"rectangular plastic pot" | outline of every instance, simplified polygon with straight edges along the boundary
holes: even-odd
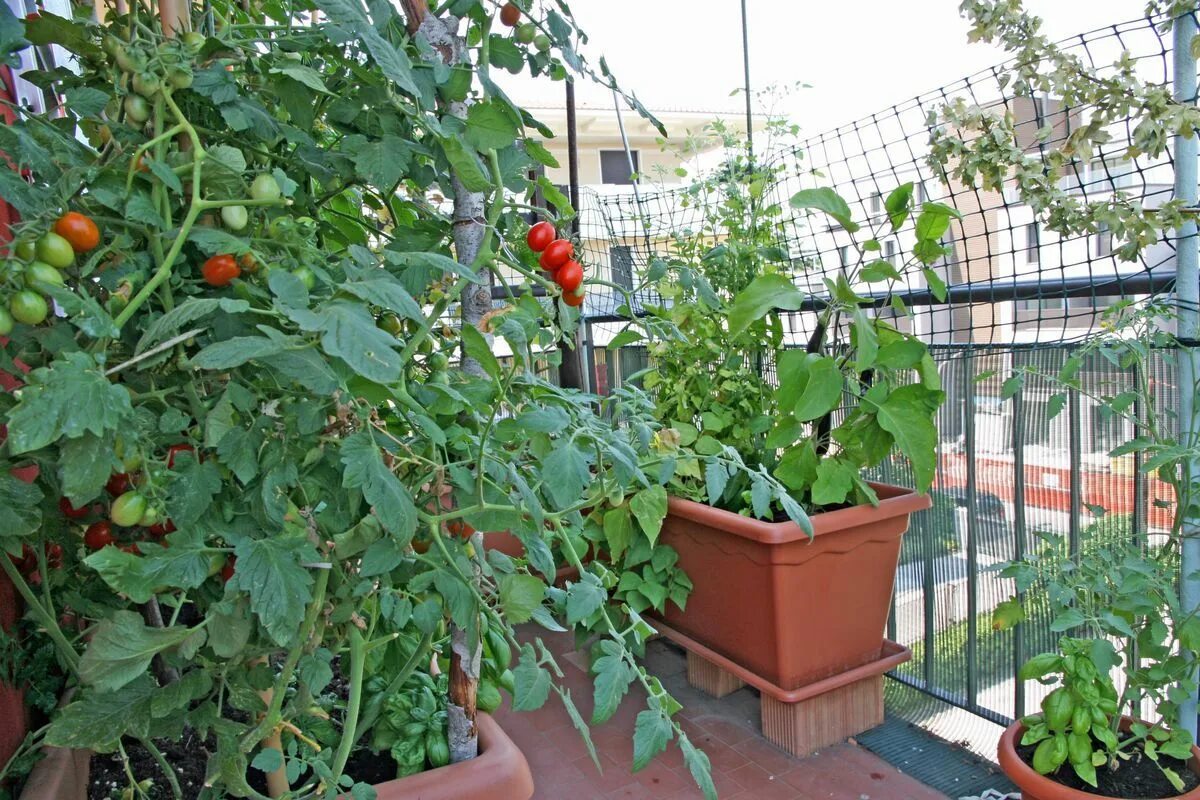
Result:
[[[489,715],[479,714],[478,719],[480,754],[474,759],[375,785],[378,800],[474,800],[485,797],[489,800],[530,800],[534,790],[533,780],[526,760],[518,747]],[[46,748],[46,757],[34,767],[19,800],[87,800],[90,751]]]
[[[672,496],[659,541],[678,550],[680,566],[695,585],[683,611],[671,603],[663,618],[673,628],[782,689],[795,689],[880,659],[903,534],[908,530],[910,514],[932,506],[929,497],[901,487],[872,483],[880,499],[878,506],[863,505],[814,514],[812,539],[796,523],[763,521]]]

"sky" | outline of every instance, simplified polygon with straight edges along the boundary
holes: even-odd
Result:
[[[958,0],[748,0],[751,86],[810,84],[811,88],[790,91],[782,109],[809,134],[819,133],[999,63],[1004,55],[992,46],[967,43],[968,24],[958,14]],[[742,96],[729,96],[742,82],[742,50],[739,0],[571,0],[571,8],[590,40],[586,50],[593,62],[603,54],[623,87],[632,90],[649,108],[736,112],[742,108]],[[1058,39],[1142,16],[1145,0],[1026,0],[1026,9],[1045,19],[1045,33]],[[515,99],[529,105],[562,104],[562,84],[526,81],[509,87]],[[611,107],[612,95],[597,87],[580,86],[577,92],[580,104]]]

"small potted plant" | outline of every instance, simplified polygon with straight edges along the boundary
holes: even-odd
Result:
[[[1073,553],[1062,536],[1044,534],[1040,548],[1024,560],[1007,565],[1001,575],[1013,579],[1019,595],[996,608],[993,625],[1002,630],[1018,624],[1041,625],[1063,634],[1057,651],[1033,656],[1017,676],[1053,687],[1042,699],[1039,712],[1020,719],[1003,732],[998,751],[999,764],[1028,799],[1059,800],[1102,797],[1200,798],[1200,755],[1189,732],[1180,725],[1180,702],[1197,691],[1195,662],[1200,652],[1200,623],[1177,595],[1183,514],[1194,504],[1194,489],[1183,467],[1196,456],[1196,446],[1174,440],[1168,420],[1169,402],[1148,379],[1151,357],[1171,362],[1180,345],[1173,336],[1174,312],[1158,300],[1136,304],[1124,300],[1105,312],[1100,332],[1071,354],[1057,374],[1037,376],[1057,389],[1052,409],[1070,392],[1084,392],[1096,402],[1098,412],[1125,421],[1136,434],[1110,454],[1114,459],[1134,454],[1144,470],[1170,486],[1175,520],[1168,531],[1148,536],[1108,536],[1084,542]],[[1091,362],[1116,365],[1121,378],[1109,386],[1084,377]],[[1016,373],[1005,386],[1010,395],[1021,390],[1031,370]]]
[[[702,454],[727,453],[749,468],[737,475],[719,465],[675,473],[662,541],[675,549],[693,588],[686,601],[661,608],[661,620],[683,639],[778,690],[786,693],[879,660],[901,540],[911,513],[926,507],[936,464],[935,412],[943,400],[937,370],[922,341],[892,325],[865,293],[886,293],[918,272],[935,292],[945,291],[934,265],[947,251],[940,241],[956,211],[936,202],[915,208],[912,183],[899,187],[886,198],[886,212],[869,236],[861,236],[847,203],[829,188],[805,189],[791,198],[791,208],[850,241],[861,239],[857,257],[810,290],[799,288],[805,273],[777,243],[784,208],[765,202],[757,193],[784,167],[751,162],[743,145],[731,137],[733,157],[724,167],[685,191],[689,202],[700,207],[701,225],[678,235],[670,256],[652,263],[648,276],[668,302],[631,326],[614,345],[645,340],[651,367],[640,379],[656,399],[656,413],[676,437],[670,442]],[[912,490],[872,482],[871,473],[898,453],[911,466]],[[884,235],[910,239],[911,261],[899,266],[879,256]],[[801,312],[808,341],[796,341],[785,331],[780,312]]]

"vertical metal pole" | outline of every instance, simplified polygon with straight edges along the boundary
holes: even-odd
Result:
[[[1197,224],[1190,215],[1179,229],[1176,254],[1176,291],[1179,338],[1183,343],[1178,360],[1179,412],[1180,438],[1188,446],[1197,440],[1196,401],[1196,383],[1200,368],[1200,356],[1194,346],[1200,330],[1200,252],[1197,248]],[[1173,96],[1178,103],[1195,104],[1197,91],[1197,66],[1190,43],[1197,34],[1197,23],[1194,14],[1189,12],[1175,19],[1173,47]],[[1182,530],[1181,601],[1185,613],[1200,606],[1200,581],[1193,577],[1200,568],[1200,522],[1193,515],[1183,519]],[[1197,138],[1180,135],[1174,138],[1174,196],[1188,207],[1196,207],[1198,197],[1197,168],[1198,146]],[[1195,737],[1197,728],[1197,700],[1194,695],[1180,706],[1180,725]],[[1197,464],[1185,464],[1182,478],[1186,485],[1195,480]]]
[[[1073,555],[1079,554],[1081,542],[1082,487],[1082,415],[1080,393],[1072,389],[1068,391],[1067,405],[1069,461],[1069,552]]]
[[[571,223],[572,237],[578,241],[580,230],[580,204],[575,97],[573,80],[566,80],[566,103],[569,185],[569,199],[575,213]],[[560,344],[561,365],[559,371],[559,384],[565,388],[582,389],[586,387],[584,379],[580,349],[585,345],[577,333],[575,340],[575,347],[571,349],[565,341]],[[581,308],[586,313],[586,302]]]
[[[745,107],[747,146],[749,159],[752,164],[754,155],[753,140],[752,111],[751,83],[750,78],[750,54],[748,42],[748,17],[746,0],[741,0],[741,11],[744,77]]]
[[[967,529],[966,553],[967,565],[967,606],[966,701],[969,708],[977,707],[978,700],[978,543],[976,470],[968,466],[966,477]],[[967,349],[963,354],[962,384],[964,401],[964,444],[968,465],[973,465],[977,456],[975,430],[975,382],[973,378],[973,362],[971,350]]]
[[[1012,430],[1013,462],[1014,474],[1013,511],[1014,561],[1022,561],[1025,556],[1026,532],[1025,505],[1025,459],[1024,454],[1025,432],[1025,412],[1023,391],[1019,390],[1012,398],[1013,425]],[[1014,677],[1018,674],[1026,659],[1025,645],[1026,625],[1018,623],[1013,629]],[[1025,681],[1014,679],[1014,718],[1020,718],[1026,714]]]

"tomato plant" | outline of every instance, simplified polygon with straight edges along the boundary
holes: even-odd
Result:
[[[246,783],[252,766],[270,775],[271,795],[311,799],[357,790],[346,764],[388,734],[392,773],[470,758],[477,741],[448,731],[474,714],[477,689],[489,709],[507,692],[518,710],[572,701],[541,641],[517,641],[514,625],[566,626],[596,640],[597,719],[605,719],[635,681],[649,697],[634,737],[640,753],[659,753],[674,739],[710,796],[706,763],[678,723],[677,705],[634,657],[652,631],[614,588],[623,566],[583,561],[607,536],[602,514],[612,505],[639,510],[623,533],[650,559],[666,510],[666,483],[675,468],[736,467],[726,456],[658,452],[651,400],[632,388],[603,399],[547,383],[541,368],[573,334],[574,318],[542,295],[555,285],[526,262],[524,212],[542,185],[527,177],[552,162],[533,117],[496,88],[490,73],[511,43],[493,29],[495,4],[469,0],[431,11],[422,3],[214,1],[171,37],[144,4],[100,23],[45,14],[26,24],[30,40],[60,44],[79,58],[80,70],[34,75],[51,90],[73,98],[59,119],[25,116],[0,128],[0,150],[22,173],[0,169],[0,190],[21,214],[3,289],[13,320],[0,356],[29,366],[20,389],[0,395],[1,548],[31,569],[0,559],[74,691],[36,742],[119,753],[192,734],[213,746],[206,782],[214,796],[266,796]],[[503,63],[548,80],[592,69],[573,44],[581,35],[557,3],[528,3],[516,16],[555,36],[554,55],[529,49]],[[385,700],[427,680],[452,651],[469,654],[479,670],[448,664],[430,693],[449,721],[411,732]],[[546,220],[556,266],[570,260],[571,244],[552,235],[573,211],[564,206]],[[487,548],[484,531],[508,531],[523,544],[517,558]],[[527,282],[494,308],[490,285],[511,269]],[[461,46],[451,64],[423,36],[436,25]],[[88,526],[59,512],[60,500],[107,518]],[[666,568],[672,603],[684,600],[680,572]],[[89,632],[85,638],[61,630],[61,608]],[[62,567],[41,569],[51,544],[62,547]],[[558,570],[569,563],[580,578],[554,589]],[[38,465],[29,484],[11,471]],[[94,233],[64,210],[99,223]],[[437,197],[462,206],[447,215]],[[36,289],[16,287],[28,272]]]

